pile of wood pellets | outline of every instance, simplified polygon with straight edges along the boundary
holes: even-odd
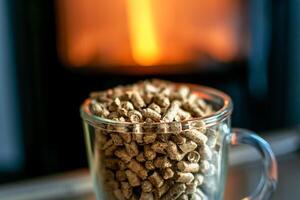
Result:
[[[102,179],[103,184],[107,189],[106,193],[109,199],[126,200],[152,200],[156,199],[167,200],[175,199],[182,200],[199,200],[208,198],[202,188],[205,183],[207,177],[215,177],[219,154],[218,136],[217,131],[206,126],[202,120],[193,120],[193,128],[183,130],[178,123],[166,131],[156,126],[167,124],[171,122],[181,122],[213,114],[214,110],[211,105],[185,85],[180,85],[165,81],[155,79],[142,81],[132,85],[118,87],[100,92],[94,92],[90,94],[91,101],[90,110],[93,115],[119,122],[130,122],[133,126],[117,126],[112,124],[99,128],[95,127],[95,156],[98,161],[96,168]],[[143,125],[155,124],[157,125],[148,127]]]

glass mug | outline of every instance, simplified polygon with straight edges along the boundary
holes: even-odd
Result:
[[[268,143],[251,131],[241,129],[231,128],[230,119],[233,107],[230,97],[222,92],[208,87],[189,84],[177,84],[178,87],[183,85],[187,86],[196,94],[213,106],[216,111],[211,115],[179,122],[161,123],[141,123],[117,122],[92,115],[89,109],[91,99],[87,99],[82,105],[81,109],[90,170],[93,180],[97,199],[115,199],[119,200],[128,199],[162,199],[166,200],[173,199],[223,199],[228,163],[228,149],[230,145],[248,144],[257,149],[262,156],[264,170],[260,182],[252,195],[243,199],[269,199],[276,187],[277,179],[277,163]],[[196,148],[185,138],[185,134],[195,134]],[[160,150],[156,151],[155,143],[164,144]],[[133,150],[133,155],[129,156],[126,150]],[[195,149],[184,153],[182,149],[190,149]],[[137,148],[131,148],[132,143]]]

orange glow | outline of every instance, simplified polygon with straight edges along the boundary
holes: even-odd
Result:
[[[92,67],[107,71],[112,71],[136,73],[166,72],[175,72],[192,70],[192,67],[206,67],[208,62],[229,62],[244,56],[247,52],[248,44],[247,32],[239,27],[240,24],[247,25],[242,15],[242,0],[188,0],[184,1],[164,0],[127,0],[123,1],[117,0],[56,0],[57,10],[58,52],[64,64],[71,67]],[[156,67],[139,67],[140,66],[154,66]],[[196,63],[199,65],[190,65]]]
[[[235,44],[234,45],[235,39],[230,37],[234,37],[234,34],[231,29],[229,29],[225,26],[226,27],[219,25],[221,26],[215,27],[216,28],[210,30],[208,34],[208,39],[206,45],[207,45],[207,49],[211,52],[211,56],[218,60],[225,62],[232,60],[237,53],[237,44]]]
[[[128,4],[128,17],[130,28],[129,27],[131,45],[133,58],[138,64],[148,66],[157,63],[159,56],[159,49],[156,38],[152,12],[151,5],[151,0],[127,0]]]

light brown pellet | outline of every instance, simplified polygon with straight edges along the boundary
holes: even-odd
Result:
[[[202,148],[201,147],[199,152],[201,156],[204,160],[211,160],[213,155],[212,151],[211,151],[210,147],[209,147],[206,145],[205,144]]]
[[[157,197],[159,198],[163,195],[168,191],[170,187],[170,183],[165,182],[161,187],[157,188],[156,187],[155,194],[154,192],[156,199]]]
[[[191,183],[194,179],[194,175],[192,173],[188,173],[178,172],[176,173],[177,177],[176,182],[187,183]]]
[[[212,106],[211,105],[207,105],[205,111],[205,116],[207,116],[213,114],[214,110]]]
[[[195,121],[190,121],[190,122],[189,124],[191,129],[195,129],[199,131],[204,134],[205,134],[207,130],[205,122],[202,120],[193,120]]]
[[[139,200],[154,200],[154,198],[153,193],[150,193],[142,192]]]
[[[133,104],[137,109],[145,107],[146,105],[140,94],[137,92],[133,92],[131,98],[131,100]]]
[[[151,192],[153,190],[153,186],[151,182],[147,180],[145,180],[144,182],[143,180],[141,187],[143,192]]]
[[[161,107],[161,115],[164,115],[167,111],[168,107]]]
[[[127,199],[129,199],[131,197],[133,190],[132,192],[132,188],[128,182],[121,182],[121,189],[123,196]]]
[[[132,138],[130,133],[124,133],[126,132],[122,133],[119,134],[122,139],[127,143],[130,143]]]
[[[168,145],[169,144],[162,142],[157,141],[155,142],[151,145],[151,149],[158,153],[165,154],[166,154],[165,148],[166,149]]]
[[[151,93],[155,93],[159,92],[159,89],[150,83],[145,83],[144,86],[146,92]]]
[[[210,162],[205,161],[207,162],[203,161],[201,164],[201,169],[202,173],[206,175],[207,176],[212,176],[214,175],[216,170],[214,165],[209,163]]]
[[[186,142],[186,138],[181,135],[172,135],[171,138],[172,141],[179,145],[184,144]]]
[[[170,124],[170,130],[172,133],[173,134],[180,134],[178,133],[182,132],[182,124],[180,123],[174,123]]]
[[[136,160],[139,162],[145,162],[146,160],[144,156],[144,154],[145,153],[141,152],[136,156]]]
[[[178,89],[178,93],[181,100],[185,100],[189,94],[190,90],[187,86],[182,86]]]
[[[152,108],[146,108],[145,110],[144,108],[142,113],[144,117],[149,118],[156,122],[159,122],[161,118],[161,115],[157,112],[156,111],[151,109]]]
[[[158,157],[154,160],[154,164],[156,168],[164,169],[167,168],[171,167],[172,165],[170,161],[167,156],[162,156],[164,157]]]
[[[187,194],[183,194],[179,197],[178,198],[177,200],[188,200],[189,198]]]
[[[121,107],[128,111],[134,110],[134,107],[132,103],[128,101],[123,102],[121,103]]]
[[[182,194],[185,192],[186,188],[185,184],[181,183],[177,184],[176,184],[172,186],[164,196],[162,196],[161,200],[167,200],[176,199]]]
[[[137,123],[141,121],[141,119],[136,115],[130,115],[129,118],[130,122],[135,123]]]
[[[146,104],[150,104],[153,100],[154,95],[151,93],[147,93],[143,95],[143,99]]]
[[[102,116],[103,114],[103,109],[104,109],[102,105],[97,103],[93,103],[91,104],[90,105],[90,109],[93,114],[98,116]]]
[[[174,121],[178,122],[182,121],[182,120],[178,114],[177,114],[174,119]]]
[[[125,149],[118,149],[120,150],[116,150],[114,153],[115,157],[116,156],[124,162],[127,163],[131,161],[132,157],[133,156],[131,156],[127,153]]]
[[[147,133],[149,134],[145,134],[143,138],[143,140],[145,144],[149,144],[155,142],[157,135],[158,134],[152,133]]]
[[[115,133],[112,133],[111,136],[112,139],[114,144],[118,146],[122,146],[124,143],[122,138],[119,134]]]
[[[163,107],[168,107],[170,105],[170,101],[169,98],[166,97],[160,94],[161,95],[158,95],[154,96],[154,102],[160,106]]]
[[[118,147],[118,146],[114,144],[112,145],[105,150],[104,155],[107,156],[112,156],[113,155],[115,151]]]
[[[128,110],[125,109],[125,108],[121,108],[116,111],[120,114],[119,115],[123,117],[124,116],[125,118],[128,114]],[[119,121],[121,121],[120,118]]]
[[[207,160],[203,160],[201,163],[201,167],[200,165],[202,173],[204,174],[208,173],[208,172],[210,168],[210,164]]]
[[[166,168],[165,170],[164,168],[163,174],[163,178],[166,180],[172,178],[174,175],[174,171],[170,168]]]
[[[189,163],[185,161],[181,161],[177,163],[177,168],[182,172],[190,172],[194,173],[199,171],[200,169],[200,167],[198,163]]]
[[[149,108],[157,112],[157,113],[161,113],[161,109],[160,106],[154,103],[152,103],[147,107]]]
[[[200,155],[197,151],[193,151],[189,153],[188,153],[187,157],[188,161],[194,163],[198,163],[200,159],[201,156]]]
[[[122,114],[121,114],[121,116],[118,118],[118,121],[120,121],[120,122],[125,122],[127,120],[124,117],[126,117],[126,115],[125,114],[122,116]],[[118,112],[120,109],[118,109]],[[127,113],[127,111],[125,111]],[[122,113],[122,112],[121,113]]]
[[[217,135],[216,131],[211,129],[207,129],[206,134],[208,138],[208,139],[206,143],[210,148],[214,148],[216,146],[217,140]]]
[[[172,122],[177,114],[180,107],[180,102],[175,100],[174,100],[171,104],[169,108],[165,114],[163,118],[163,121],[168,122]]]
[[[161,90],[160,95],[166,96],[170,96],[171,92],[173,88],[172,89],[170,85],[169,85],[165,87]]]
[[[163,133],[164,134],[160,134],[157,136],[159,141],[166,143],[168,142],[170,137],[171,137],[171,134],[167,134]]]
[[[185,111],[180,108],[179,108],[177,112],[177,116],[178,115],[180,120],[186,120],[191,118],[191,114],[189,112]]]
[[[179,145],[179,148],[183,151],[181,152],[188,153],[196,149],[197,148],[197,144],[196,143],[192,141],[189,141],[183,144]]]
[[[200,189],[197,189],[196,192],[192,193],[191,198],[189,199],[194,200],[206,200],[207,198],[204,194]]]
[[[201,132],[194,129],[186,131],[182,134],[185,136],[195,142],[199,145],[203,145],[205,144],[207,140],[207,136],[205,135]]]
[[[130,120],[130,121],[134,123],[134,122],[138,122],[142,121],[143,116],[142,115],[139,111],[135,110],[131,110],[130,112],[129,110],[127,114]]]
[[[124,177],[127,177],[129,184],[133,187],[135,187],[141,185],[141,183],[140,179],[137,174],[133,172],[130,170],[126,170],[125,173],[126,176]]]
[[[206,102],[202,99],[197,99],[195,103],[202,109],[205,110],[207,106]]]
[[[160,175],[159,176],[158,172],[155,171],[152,175],[148,177],[148,179],[152,184],[153,185],[157,188],[161,187],[164,183],[164,181]]]
[[[139,124],[135,124],[133,127],[132,132],[134,133],[130,136],[132,136],[132,140],[137,142],[139,144],[143,144],[143,135],[144,135],[141,131],[142,128],[141,128]]]
[[[117,119],[121,116],[120,115],[118,112],[114,111],[112,113],[111,111],[107,117],[109,119]]]
[[[115,98],[111,103],[108,108],[109,111],[117,111],[118,109],[119,107],[120,109],[121,103],[121,102],[119,98]]]
[[[133,139],[134,140],[139,144],[143,144],[143,135],[145,134],[140,133],[136,133],[132,135]],[[136,128],[135,126],[134,128]]]
[[[168,132],[168,128],[169,128],[168,124],[162,123],[158,125],[156,132],[160,134],[163,134]],[[160,139],[160,136],[159,137]]]
[[[114,98],[118,97],[119,96],[123,93],[123,86],[118,86],[112,89],[113,90],[111,94],[108,94],[109,97]]]
[[[195,104],[188,101],[189,102],[185,102],[183,105],[184,108],[192,114],[192,116],[197,117],[201,117],[205,115],[204,111],[203,111]]]
[[[166,148],[168,155],[171,160],[175,160],[179,161],[183,159],[184,155],[179,152],[177,146],[174,142],[170,141],[168,143],[168,147]]]
[[[132,157],[137,156],[139,153],[138,147],[136,143],[133,141],[129,144],[127,143],[125,143],[125,148],[128,154]]]
[[[146,118],[145,121],[147,123],[153,123],[155,121],[150,118]]]
[[[191,182],[193,183],[186,184],[187,189],[186,190],[186,194],[192,194],[196,192],[197,188],[197,186],[198,186],[196,181]]]
[[[148,174],[145,168],[139,163],[135,160],[134,159],[130,161],[128,165],[129,170],[130,169],[138,175],[141,179],[145,180],[147,178]]]
[[[125,91],[122,95],[121,93],[120,99],[123,101],[129,101],[130,100],[133,93],[132,91]]]
[[[152,171],[150,170],[155,170],[155,166],[153,160],[149,160],[145,162],[145,167],[146,169]]]
[[[144,145],[144,155],[147,160],[154,160],[156,157],[156,152],[152,150],[150,146],[146,145],[145,147]]]
[[[203,175],[198,173],[198,174],[195,175],[195,177],[194,181],[197,185],[198,186],[202,185],[204,180],[204,176]]]
[[[196,102],[195,101],[198,99],[198,95],[195,93],[190,93],[190,94],[187,99],[187,101],[191,104],[193,104],[198,105],[194,103]]]

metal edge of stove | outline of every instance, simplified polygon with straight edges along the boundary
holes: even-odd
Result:
[[[92,182],[87,170],[81,170],[79,171],[67,173],[53,177],[45,177],[40,179],[11,184],[0,186],[0,199],[11,200],[25,200],[58,199],[70,199],[87,194],[91,194],[93,189]],[[277,158],[278,157],[297,151],[300,146],[300,128],[298,127],[293,129],[283,130],[274,132],[265,138],[270,144]],[[260,157],[256,150],[248,146],[240,146],[232,148],[230,151],[229,160],[230,165],[233,166],[244,164],[260,160]]]

